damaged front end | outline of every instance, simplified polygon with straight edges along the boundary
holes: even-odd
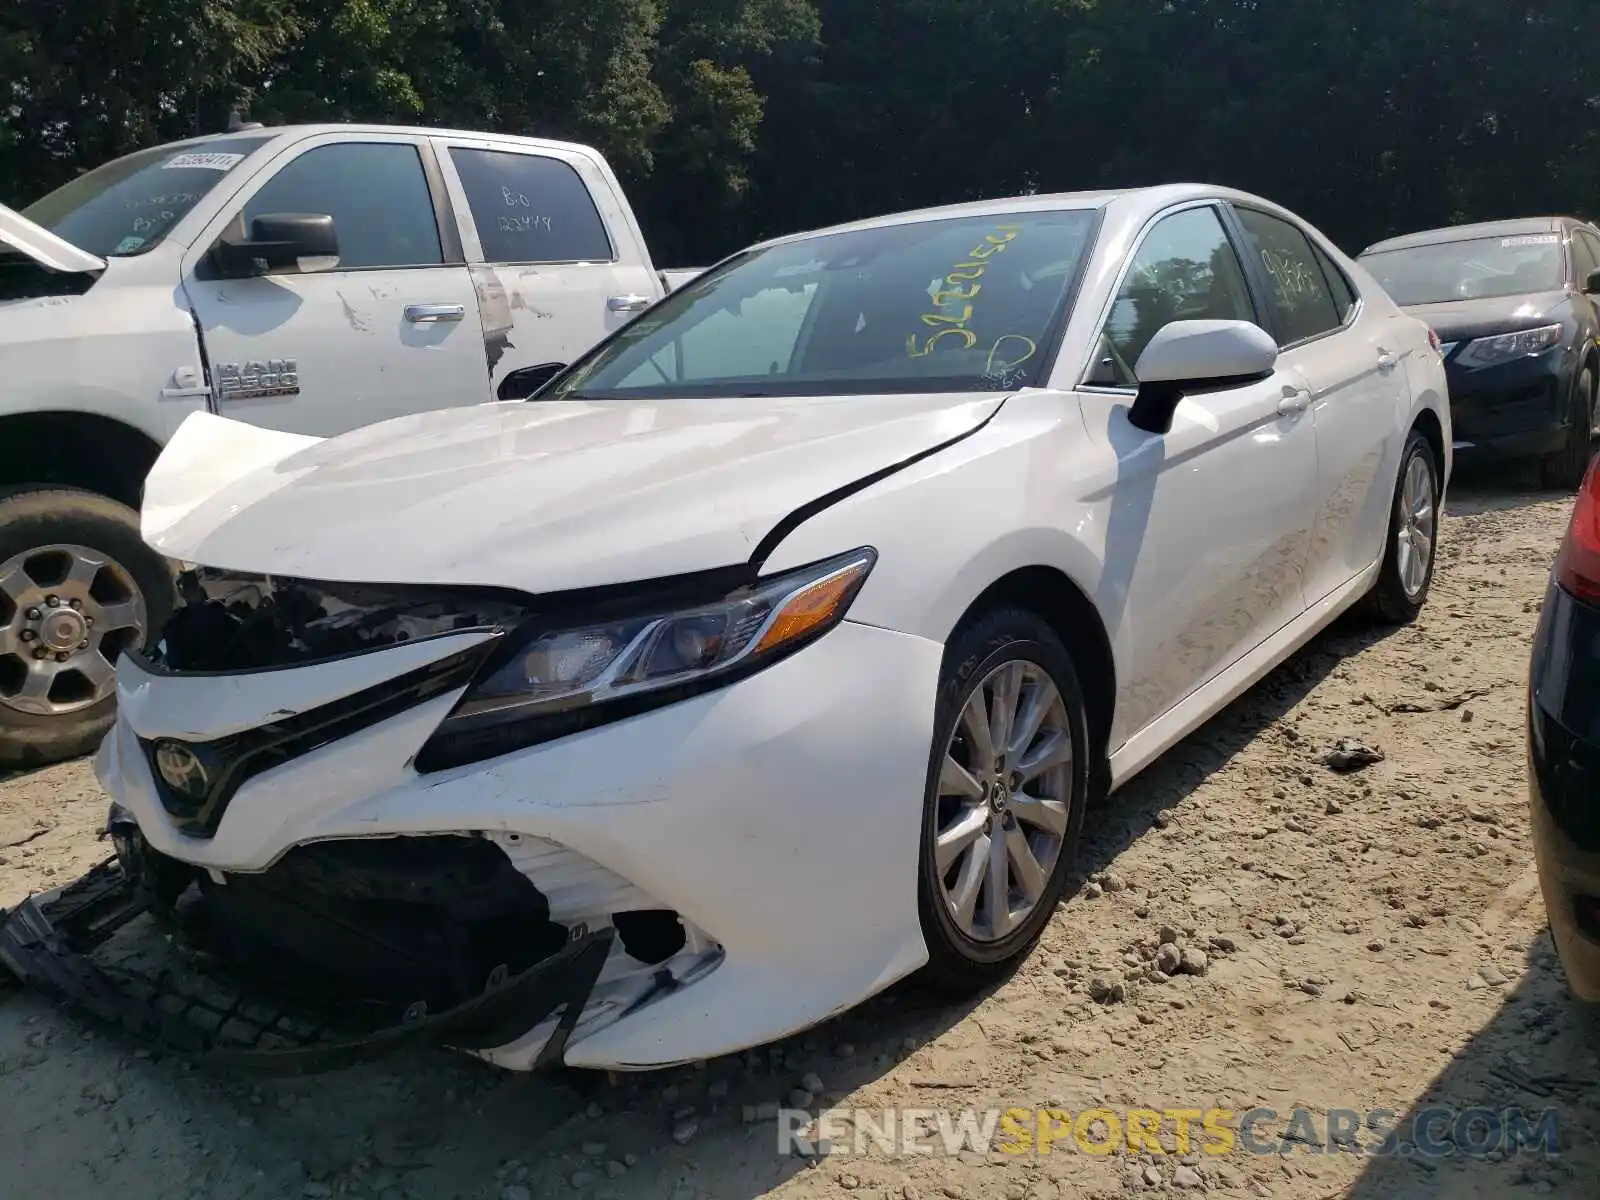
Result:
[[[406,1048],[449,1047],[518,1071],[558,1064],[571,1041],[609,1025],[715,968],[723,951],[673,912],[601,865],[553,841],[501,829],[316,834],[313,817],[263,869],[218,869],[172,857],[209,846],[235,803],[250,808],[249,789],[272,774],[442,699],[465,685],[507,629],[527,619],[527,606],[515,596],[290,580],[199,569],[180,577],[181,604],[154,651],[125,659],[120,669],[132,691],[167,688],[203,697],[184,717],[221,731],[221,737],[120,729],[122,764],[109,778],[147,777],[149,804],[141,816],[115,803],[106,828],[117,855],[66,887],[29,898],[0,920],[0,966],[61,1006],[170,1054],[227,1067],[303,1073],[336,1068]],[[260,695],[330,661],[372,664],[419,641],[480,638],[411,670],[371,670],[380,681],[315,704],[272,708]],[[169,831],[165,854],[145,838],[140,818]],[[254,708],[223,713],[216,698],[242,691]],[[247,690],[232,687],[241,676],[263,680]]]
[[[222,877],[187,866],[148,848],[128,815],[114,810],[110,826],[118,854],[73,883],[24,901],[0,923],[0,961],[29,986],[71,1011],[187,1060],[229,1067],[305,1073],[338,1068],[408,1048],[443,1046],[481,1054],[525,1037],[529,1031],[549,1024],[549,1034],[529,1067],[557,1063],[612,952],[614,929],[563,928],[550,922],[546,901],[493,844],[468,837],[380,839],[299,846],[267,873]]]

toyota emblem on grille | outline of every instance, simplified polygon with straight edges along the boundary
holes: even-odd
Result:
[[[180,743],[167,741],[157,745],[155,753],[156,766],[164,781],[174,790],[187,797],[199,799],[204,797],[209,781],[204,765],[198,756],[190,749]]]

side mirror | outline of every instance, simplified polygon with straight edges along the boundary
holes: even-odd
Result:
[[[1584,282],[1583,289],[1584,293],[1588,295],[1595,295],[1600,294],[1600,268],[1589,272]]]
[[[1130,423],[1147,432],[1164,434],[1169,431],[1176,408],[1186,392],[1248,383],[1270,377],[1280,352],[1272,336],[1253,323],[1230,320],[1173,321],[1159,330],[1146,346],[1133,370],[1140,388],[1129,413]]]
[[[559,363],[545,363],[512,371],[502,381],[497,390],[497,399],[501,401],[517,401],[530,399],[566,368],[567,364]]]
[[[248,240],[241,241],[219,240],[213,248],[213,256],[222,272],[230,278],[281,273],[308,273],[335,269],[340,260],[337,236],[332,216],[323,214],[264,214],[251,221]]]

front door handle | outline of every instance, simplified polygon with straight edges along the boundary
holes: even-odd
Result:
[[[1310,406],[1312,398],[1310,390],[1285,387],[1277,407],[1278,413],[1286,416],[1305,412]]]
[[[416,304],[406,306],[404,313],[405,319],[412,323],[429,323],[456,322],[464,319],[466,311],[464,305],[456,304]]]
[[[607,298],[607,308],[614,312],[632,312],[642,310],[650,305],[652,301],[652,297],[642,294],[629,294]]]

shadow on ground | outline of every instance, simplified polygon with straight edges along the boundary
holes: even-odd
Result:
[[[1496,1013],[1398,1117],[1395,1127],[1399,1136],[1395,1153],[1371,1158],[1355,1183],[1340,1193],[1348,1200],[1466,1200],[1536,1196],[1593,1197],[1600,1189],[1600,1015],[1571,999],[1547,931],[1529,947],[1527,971]],[[1556,1155],[1548,1155],[1537,1135],[1545,1113],[1553,1113]],[[1479,1119],[1461,1115],[1479,1109]],[[1528,1124],[1518,1132],[1518,1119]]]

